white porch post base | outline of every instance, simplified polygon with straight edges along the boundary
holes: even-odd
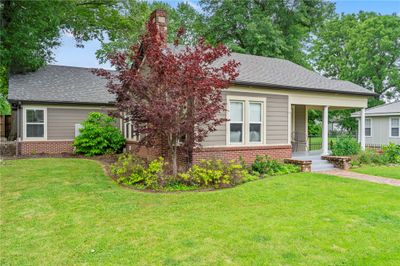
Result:
[[[361,149],[364,150],[365,150],[365,108],[363,108],[361,109],[360,126],[360,141]]]
[[[322,137],[322,155],[328,155],[328,111],[329,107],[328,106],[324,106],[323,113],[323,120]]]

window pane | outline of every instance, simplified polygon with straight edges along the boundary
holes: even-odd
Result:
[[[129,137],[129,130],[130,124],[129,123],[125,123],[125,133],[124,131],[125,134],[124,135],[127,140]]]
[[[26,122],[44,122],[44,110],[26,110]]]
[[[365,128],[365,136],[371,136],[371,128]]]
[[[131,138],[134,139],[135,137],[135,133],[133,125],[131,125]]]
[[[230,102],[230,120],[236,122],[242,122],[243,120],[243,103],[241,102]]]
[[[44,137],[44,125],[42,124],[28,124],[27,127],[27,137]]]
[[[400,119],[396,118],[392,118],[391,122],[391,126],[394,127],[399,127],[399,121]]]
[[[241,143],[242,141],[243,132],[242,128],[242,124],[240,123],[231,123],[230,126],[230,142],[233,143]]]
[[[399,128],[392,128],[391,131],[391,136],[396,137],[400,136],[399,135]]]
[[[261,103],[250,103],[250,121],[253,122],[261,122]]]
[[[371,119],[366,119],[365,122],[365,126],[366,128],[370,128],[371,126]]]
[[[261,142],[261,124],[250,124],[250,142]]]

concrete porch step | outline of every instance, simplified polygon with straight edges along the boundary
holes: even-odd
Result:
[[[318,164],[316,165],[312,164],[311,169],[312,172],[316,172],[323,171],[332,170],[336,168],[331,164],[327,163],[328,164]]]

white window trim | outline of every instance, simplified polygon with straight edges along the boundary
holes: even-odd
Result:
[[[136,136],[132,137],[132,123],[130,122],[123,122],[123,129],[124,137],[126,140],[135,141],[139,141],[139,140],[138,136]],[[129,131],[126,131],[126,127],[127,123],[129,125],[128,130]]]
[[[238,96],[228,95],[227,98],[227,106],[226,117],[228,120],[226,124],[226,146],[258,146],[265,145],[266,141],[266,99],[267,98]],[[230,140],[230,113],[229,115],[230,109],[230,102],[232,101],[243,102],[243,137],[241,143],[231,143]],[[261,124],[262,122],[261,131],[261,142],[249,142],[249,131],[250,127],[249,116],[249,102],[258,102],[262,104],[261,111],[262,111],[261,116]]]
[[[36,141],[40,141],[47,140],[47,107],[27,106],[23,106],[22,111],[23,109],[23,140]],[[42,137],[27,137],[27,130],[26,111],[28,110],[43,110],[44,112],[44,136]]]
[[[248,113],[247,111],[248,119],[248,143],[251,144],[263,144],[264,133],[263,126],[264,123],[263,122],[264,112],[263,107],[264,103],[259,101],[253,101],[251,100],[247,102],[247,104],[246,108],[248,108]],[[250,111],[249,113],[251,103],[261,104],[261,121],[257,122],[251,121],[250,118]],[[251,142],[250,139],[250,124],[260,124],[260,135],[261,133],[260,141],[258,142]]]
[[[245,113],[246,107],[246,103],[244,100],[240,99],[228,99],[227,116],[228,118],[226,119],[230,119],[230,108],[231,101],[234,102],[238,102],[242,103],[242,133],[243,133],[241,142],[237,142],[231,143],[230,140],[230,127],[231,121],[229,120],[227,123],[227,130],[226,128],[227,133],[227,137],[226,142],[227,140],[227,145],[235,146],[240,146],[244,144],[245,142],[245,133],[246,129],[245,122],[245,117],[246,111]],[[238,121],[234,121],[233,123],[239,123]]]
[[[365,129],[367,128],[366,125],[367,125],[366,121],[369,120],[370,120],[370,130],[371,128],[370,132],[370,135],[365,134],[365,137],[371,137],[374,135],[372,134],[373,128],[373,123],[371,118],[365,118]]]
[[[392,138],[400,138],[400,117],[389,117],[389,137]],[[392,119],[399,119],[399,136],[392,136]]]

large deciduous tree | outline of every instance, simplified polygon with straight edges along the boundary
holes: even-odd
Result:
[[[291,1],[275,0],[250,0],[246,1],[218,0],[201,0],[200,2],[204,12],[205,34],[207,41],[214,43],[222,42],[234,51],[249,54],[282,58],[287,59],[304,66],[308,65],[304,51],[304,43],[307,42],[311,32],[315,30],[322,24],[324,20],[332,15],[334,11],[334,5],[328,1],[320,0],[295,0]]]
[[[311,48],[311,59],[315,68],[326,76],[339,79],[348,80],[373,91],[380,95],[382,99],[391,99],[395,97],[400,97],[400,17],[393,15],[380,15],[373,13],[367,13],[361,12],[357,14],[341,15],[327,21],[317,32]]]
[[[317,32],[311,47],[310,59],[315,69],[328,77],[339,79],[348,80],[375,92],[380,95],[380,99],[370,99],[369,103],[369,107],[381,104],[386,100],[396,100],[400,99],[400,17],[393,15],[380,15],[373,13],[367,13],[361,12],[358,14],[340,15],[326,21],[324,24]],[[354,132],[357,128],[357,121],[349,115],[356,110],[342,110],[340,111],[334,111],[332,115],[342,128],[350,132]]]
[[[142,35],[140,45],[135,45],[127,51],[115,54],[111,59],[111,63],[117,69],[116,73],[105,70],[98,70],[97,74],[108,79],[108,87],[110,92],[116,95],[116,106],[123,119],[130,121],[133,125],[135,132],[141,136],[139,144],[149,147],[159,147],[167,151],[167,158],[171,160],[174,175],[177,175],[177,162],[178,152],[180,148],[190,154],[196,146],[200,145],[209,132],[214,131],[216,127],[226,120],[217,115],[225,109],[222,99],[221,90],[226,88],[238,75],[237,69],[238,63],[232,60],[223,60],[229,53],[228,49],[221,44],[214,47],[205,43],[202,38],[195,46],[177,46],[178,40],[172,49],[165,46],[165,36],[159,33],[156,24],[149,21],[146,33]],[[184,32],[180,31],[180,35]]]

